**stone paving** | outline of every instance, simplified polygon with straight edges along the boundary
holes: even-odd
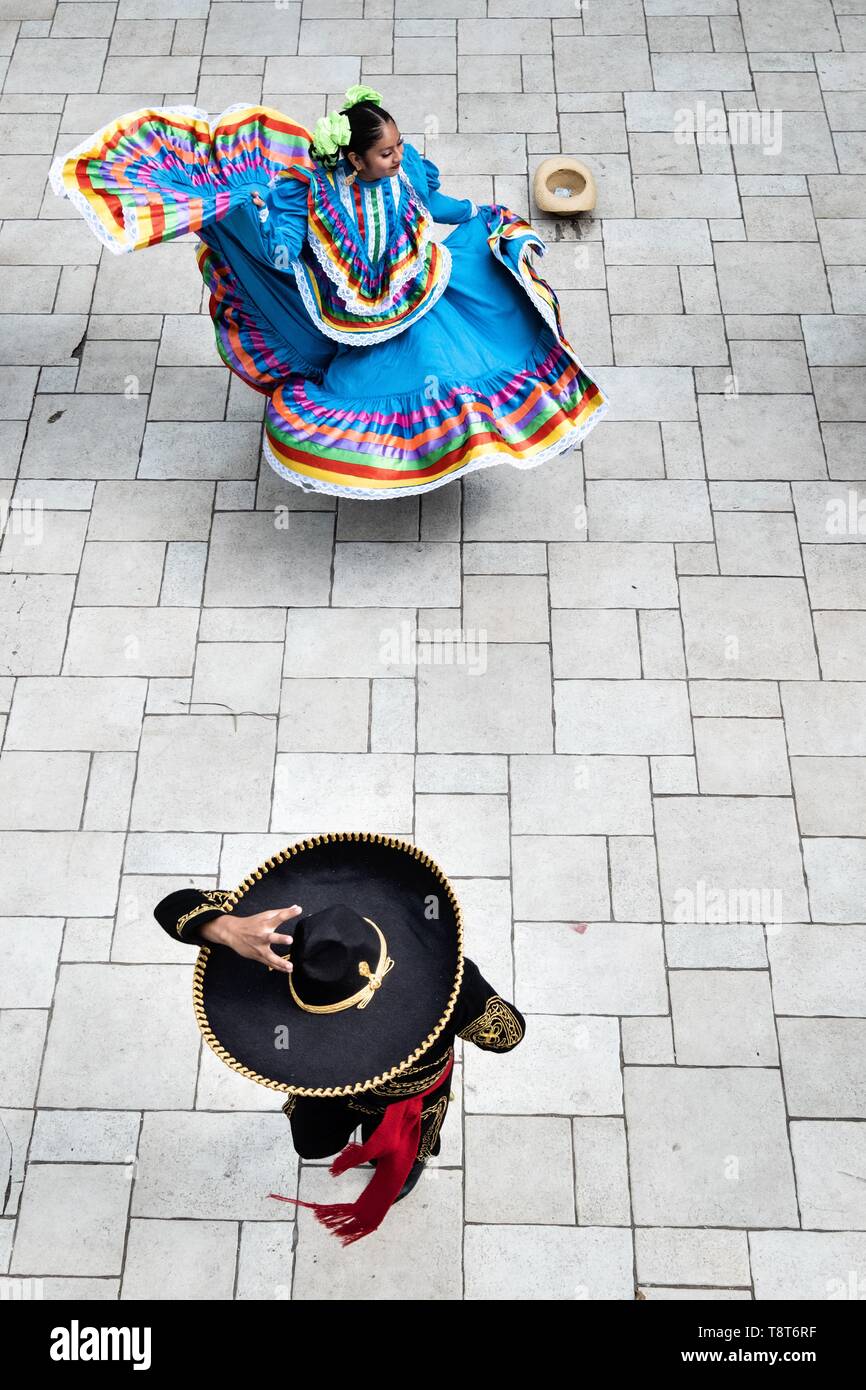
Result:
[[[866,1294],[866,0],[250,0],[0,0],[3,311],[0,321],[0,1053],[0,1270],[51,1298],[838,1299]],[[560,293],[569,334],[613,404],[582,450],[527,474],[496,468],[415,500],[346,504],[292,490],[260,462],[262,401],[220,365],[190,239],[114,258],[46,184],[51,158],[135,106],[265,101],[310,124],[360,79],[378,86],[403,128],[442,168],[444,191],[528,212],[551,246],[541,268]],[[310,832],[371,829],[415,839],[453,876],[467,914],[469,955],[528,1016],[525,1042],[506,1058],[465,1047],[439,1157],[377,1235],[348,1249],[266,1193],[331,1194],[325,1164],[297,1163],[275,1096],[227,1070],[201,1042],[189,1004],[192,959],[152,922],[154,901],[182,884],[231,887],[270,852]],[[561,151],[585,159],[598,177],[598,209],[577,226],[530,213],[528,179],[542,158]]]

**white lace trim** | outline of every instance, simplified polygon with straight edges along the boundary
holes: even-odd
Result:
[[[608,413],[609,402],[605,397],[590,418],[575,426],[557,442],[531,458],[522,460],[504,457],[501,453],[489,454],[469,462],[459,469],[442,478],[416,485],[382,489],[368,489],[337,485],[302,475],[286,467],[273,454],[266,433],[264,437],[263,454],[269,465],[281,476],[308,493],[318,492],[329,495],[373,501],[384,500],[431,491],[481,469],[503,464],[527,471],[578,445],[596,424]]]
[[[428,312],[442,295],[450,279],[452,262],[450,250],[440,243],[442,258],[439,277],[428,298],[419,311],[413,315],[409,322],[364,333],[362,337],[345,330],[338,330],[322,321],[305,273],[303,264],[299,259],[292,262],[296,282],[306,310],[316,326],[324,335],[338,342],[363,347],[391,339],[404,332]]]
[[[586,368],[569,341],[558,329],[555,312],[551,306],[545,302],[532,286],[531,281],[527,282],[519,271],[514,269],[506,258],[498,258],[505,267],[517,280],[540,315],[554,334],[560,344],[580,370],[593,381],[607,406],[612,404],[607,391],[603,391],[594,377]],[[519,264],[528,270],[528,255],[531,250],[540,248],[540,254],[545,255],[548,246],[536,236],[537,246],[528,241],[524,244],[519,253]]]
[[[331,261],[308,224],[307,241],[324,273],[339,292],[346,307],[360,315],[366,316],[370,313],[369,305],[363,303],[351,288],[346,273]],[[420,229],[420,245],[417,255],[409,265],[404,267],[397,277],[391,281],[387,297],[380,302],[380,308],[377,312],[391,308],[403,287],[420,273],[428,244],[434,239],[432,222],[427,211],[419,199],[419,207],[422,213]],[[338,182],[345,181],[345,173],[339,169],[336,175]],[[414,194],[415,189],[405,174],[404,179],[408,189]]]
[[[203,121],[208,125],[212,144],[214,130],[226,115],[238,110],[248,109],[273,110],[247,102],[235,102],[224,108],[212,123],[207,111],[194,106],[158,107],[144,107],[128,112],[99,128],[63,155],[56,156],[49,169],[49,183],[55,195],[67,198],[85,220],[100,242],[116,255],[128,254],[136,249],[138,219],[135,207],[121,204],[124,226],[121,241],[114,236],[102,222],[86,197],[77,187],[67,187],[62,176],[66,162],[89,152],[108,128],[119,123],[123,123],[145,111],[164,118],[178,117]]]

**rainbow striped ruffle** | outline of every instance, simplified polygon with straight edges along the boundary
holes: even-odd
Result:
[[[434,303],[446,286],[450,267],[449,250],[431,239],[432,224],[404,172],[395,179],[400,191],[396,227],[380,259],[372,260],[364,253],[364,202],[357,183],[349,185],[340,167],[330,171],[317,163],[312,170],[292,170],[293,176],[308,181],[308,255],[295,266],[297,282],[309,313],[326,335],[340,341],[378,342],[401,332]],[[342,202],[351,199],[355,206],[361,234],[361,240]]]
[[[207,113],[196,108],[146,108],[123,115],[51,165],[50,180],[54,192],[71,200],[103,244],[119,255],[199,230],[224,217],[240,202],[249,200],[251,186],[262,188],[292,168],[312,168],[308,131],[273,108],[238,103],[224,111],[211,128]]]
[[[608,408],[602,393],[562,343],[556,343],[516,373],[499,373],[484,380],[451,387],[436,401],[424,400],[422,393],[398,410],[353,407],[329,409],[311,400],[301,376],[278,388],[268,401],[265,454],[276,472],[307,489],[354,497],[385,498],[430,490],[477,469],[505,462],[523,468],[533,467],[573,446]]]

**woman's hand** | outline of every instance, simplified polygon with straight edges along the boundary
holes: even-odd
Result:
[[[252,200],[256,206],[264,208],[265,204],[257,190],[252,193]]]
[[[291,945],[293,937],[278,930],[281,924],[301,914],[302,908],[296,904],[288,908],[269,910],[250,916],[236,916],[232,914],[223,914],[213,919],[201,928],[201,937],[229,946],[241,956],[261,962],[272,969],[290,973],[294,967],[290,961],[274,952],[273,945]]]

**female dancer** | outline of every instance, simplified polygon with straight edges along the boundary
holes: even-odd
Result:
[[[69,198],[112,252],[133,251],[192,231],[199,236],[198,266],[211,292],[209,306],[220,354],[233,372],[268,397],[264,450],[271,467],[303,489],[372,500],[431,490],[479,468],[505,462],[528,469],[574,446],[607,410],[607,402],[563,335],[556,295],[530,264],[530,251],[546,249],[529,224],[502,205],[478,206],[440,194],[437,167],[406,141],[375,90],[354,86],[340,111],[319,119],[313,134],[272,108],[240,105],[223,112],[212,129],[201,111],[145,109],[121,117],[54,164],[50,175],[54,191]],[[433,221],[456,226],[441,243],[431,237]]]

